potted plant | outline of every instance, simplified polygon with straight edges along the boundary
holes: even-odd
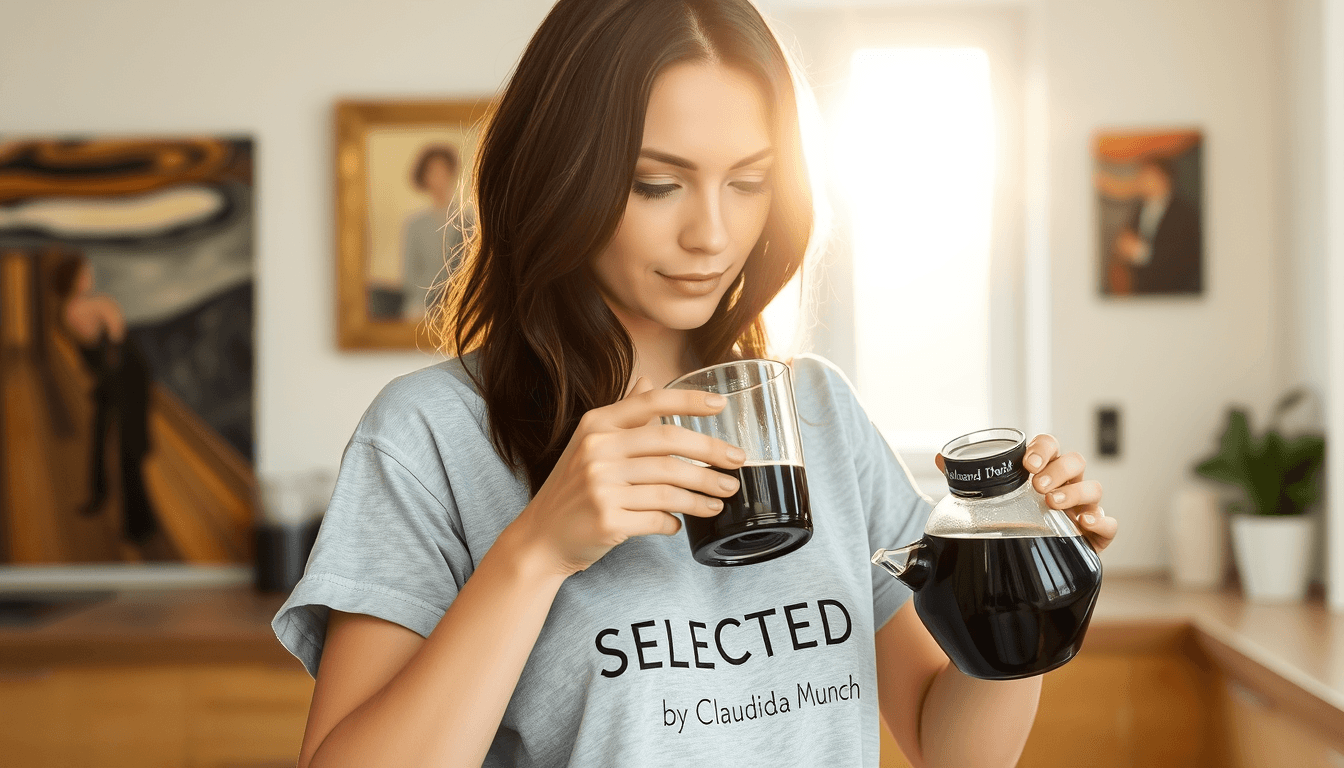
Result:
[[[1320,470],[1324,462],[1325,439],[1316,433],[1285,438],[1279,428],[1280,418],[1306,398],[1306,390],[1296,390],[1286,395],[1276,406],[1269,426],[1261,437],[1253,437],[1247,413],[1243,409],[1231,408],[1218,453],[1196,465],[1195,472],[1206,478],[1240,488],[1245,503],[1233,506],[1232,528],[1234,555],[1248,598],[1258,601],[1299,601],[1305,593],[1310,567],[1313,520],[1304,514],[1321,499]]]

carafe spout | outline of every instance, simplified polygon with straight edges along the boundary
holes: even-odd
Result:
[[[930,568],[926,558],[920,556],[924,549],[924,541],[923,540],[895,549],[878,549],[871,558],[872,563],[881,567],[911,589],[917,591],[924,585],[929,575]]]

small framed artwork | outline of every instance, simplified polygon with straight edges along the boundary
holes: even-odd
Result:
[[[423,320],[429,308],[440,298],[443,285],[460,262],[465,234],[474,226],[474,214],[466,183],[475,159],[479,130],[491,105],[490,98],[453,101],[343,101],[336,105],[337,308],[339,346],[343,349],[433,349],[433,342]]]
[[[1203,293],[1204,282],[1202,133],[1196,129],[1143,132],[1102,132],[1096,135],[1094,147],[1094,179],[1098,208],[1097,257],[1100,293],[1107,297],[1152,295],[1195,296]]]

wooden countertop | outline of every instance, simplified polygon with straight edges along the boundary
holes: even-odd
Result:
[[[62,614],[33,626],[0,626],[0,668],[38,668],[62,665],[89,665],[138,663],[251,662],[288,665],[300,670],[303,666],[280,645],[269,625],[286,596],[259,593],[249,587],[223,587],[219,588],[120,591],[106,600]]]
[[[1285,696],[1317,713],[1315,719],[1344,731],[1344,615],[1330,613],[1318,600],[1296,605],[1265,605],[1246,602],[1236,591],[1196,592],[1177,589],[1163,578],[1107,576],[1083,653],[1134,650],[1174,643],[1192,644],[1232,675],[1274,698]],[[69,665],[140,663],[253,662],[302,667],[275,639],[269,623],[285,596],[260,594],[245,586],[225,588],[121,591],[112,598],[29,627],[0,627],[0,668],[17,669]]]

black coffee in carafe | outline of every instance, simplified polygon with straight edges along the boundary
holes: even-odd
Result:
[[[924,537],[934,568],[914,598],[917,614],[940,643],[960,671],[977,678],[1008,679],[1041,674],[1068,661],[1079,651],[1102,576],[1098,557],[1081,536],[1058,536],[991,538]]]
[[[877,550],[872,559],[914,590],[914,606],[922,622],[959,670],[970,676],[986,679],[1012,679],[1041,674],[1068,662],[1080,649],[1100,587],[1102,570],[1099,557],[1064,513],[1050,508],[1028,482],[1029,475],[1020,463],[1025,451],[1025,436],[1017,430],[994,429],[973,433],[950,442],[943,450],[950,494],[934,508],[921,541],[896,550]]]

